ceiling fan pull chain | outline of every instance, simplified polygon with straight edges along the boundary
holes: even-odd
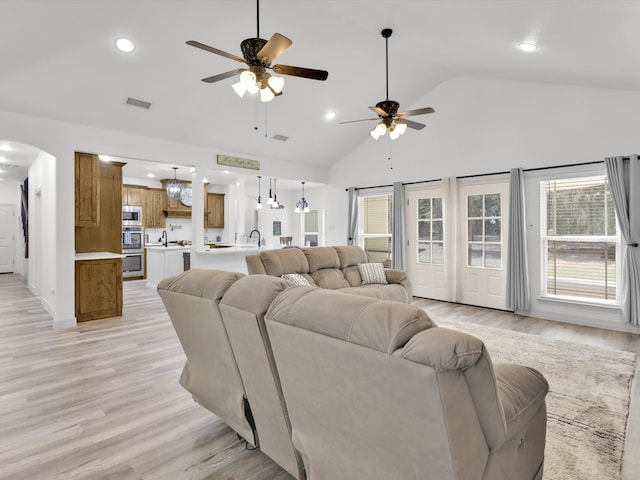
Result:
[[[266,139],[268,135],[268,130],[267,117],[268,119],[267,112],[267,105],[265,102],[264,106],[265,108],[264,112],[265,112],[264,127],[265,131],[264,136]]]
[[[390,167],[390,170],[393,170],[392,151],[392,141],[390,137],[388,140],[389,151],[388,154],[388,159]]]
[[[258,129],[258,104],[257,97],[254,103],[254,130],[257,131]]]

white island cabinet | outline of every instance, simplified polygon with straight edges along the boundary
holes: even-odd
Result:
[[[248,255],[254,255],[266,250],[279,249],[283,247],[282,245],[272,246],[268,245],[259,247],[256,245],[246,244],[248,245],[237,245],[225,248],[214,248],[203,251],[191,251],[191,268],[210,269],[238,272],[248,274],[245,257]]]
[[[147,273],[147,279],[146,286],[150,288],[156,288],[159,282],[166,277],[178,275],[184,271],[184,253],[190,254],[191,246],[170,246],[166,247],[162,246],[146,247]]]

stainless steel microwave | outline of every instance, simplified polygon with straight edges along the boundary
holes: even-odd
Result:
[[[122,206],[122,225],[143,225],[142,206]]]

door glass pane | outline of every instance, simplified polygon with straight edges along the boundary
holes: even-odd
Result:
[[[485,215],[483,216],[490,217],[497,217],[501,216],[501,207],[500,196],[499,192],[494,194],[485,194]]]
[[[472,195],[468,197],[468,212],[467,217],[482,217],[482,213],[483,195]]]
[[[433,255],[432,262],[434,264],[444,264],[444,244],[440,242],[433,242],[432,245],[432,257]]]
[[[468,241],[483,241],[483,220],[468,220]]]
[[[483,266],[482,255],[482,244],[468,244],[468,266]]]
[[[428,264],[431,263],[430,252],[430,244],[426,242],[419,242],[418,245],[418,262],[420,263],[424,263]]]
[[[433,211],[432,218],[435,219],[441,219],[443,218],[442,207],[442,198],[433,198]]]
[[[419,229],[418,237],[419,235],[419,240],[429,241],[430,239],[430,232],[431,222],[427,221],[419,221],[418,225]]]
[[[485,267],[490,268],[502,268],[501,257],[501,244],[485,244]]]
[[[426,220],[430,219],[430,200],[432,199],[427,198],[425,199],[419,199],[418,202],[418,219]]]
[[[432,223],[432,240],[435,241],[443,241],[443,221],[441,220],[434,220]]]
[[[501,219],[486,219],[485,222],[485,240],[489,242],[499,242],[501,239]]]

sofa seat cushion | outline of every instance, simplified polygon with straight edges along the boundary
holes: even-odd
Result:
[[[384,300],[390,300],[405,303],[411,303],[407,290],[402,285],[396,284],[389,284],[385,285],[377,284],[371,284],[352,287],[340,288],[338,291],[351,294],[364,296]]]
[[[545,401],[545,397],[548,391],[548,384],[544,377],[535,369],[519,365],[503,364],[494,364],[494,368],[498,389],[504,412],[507,430],[505,434],[507,438],[520,431],[536,414]]]

